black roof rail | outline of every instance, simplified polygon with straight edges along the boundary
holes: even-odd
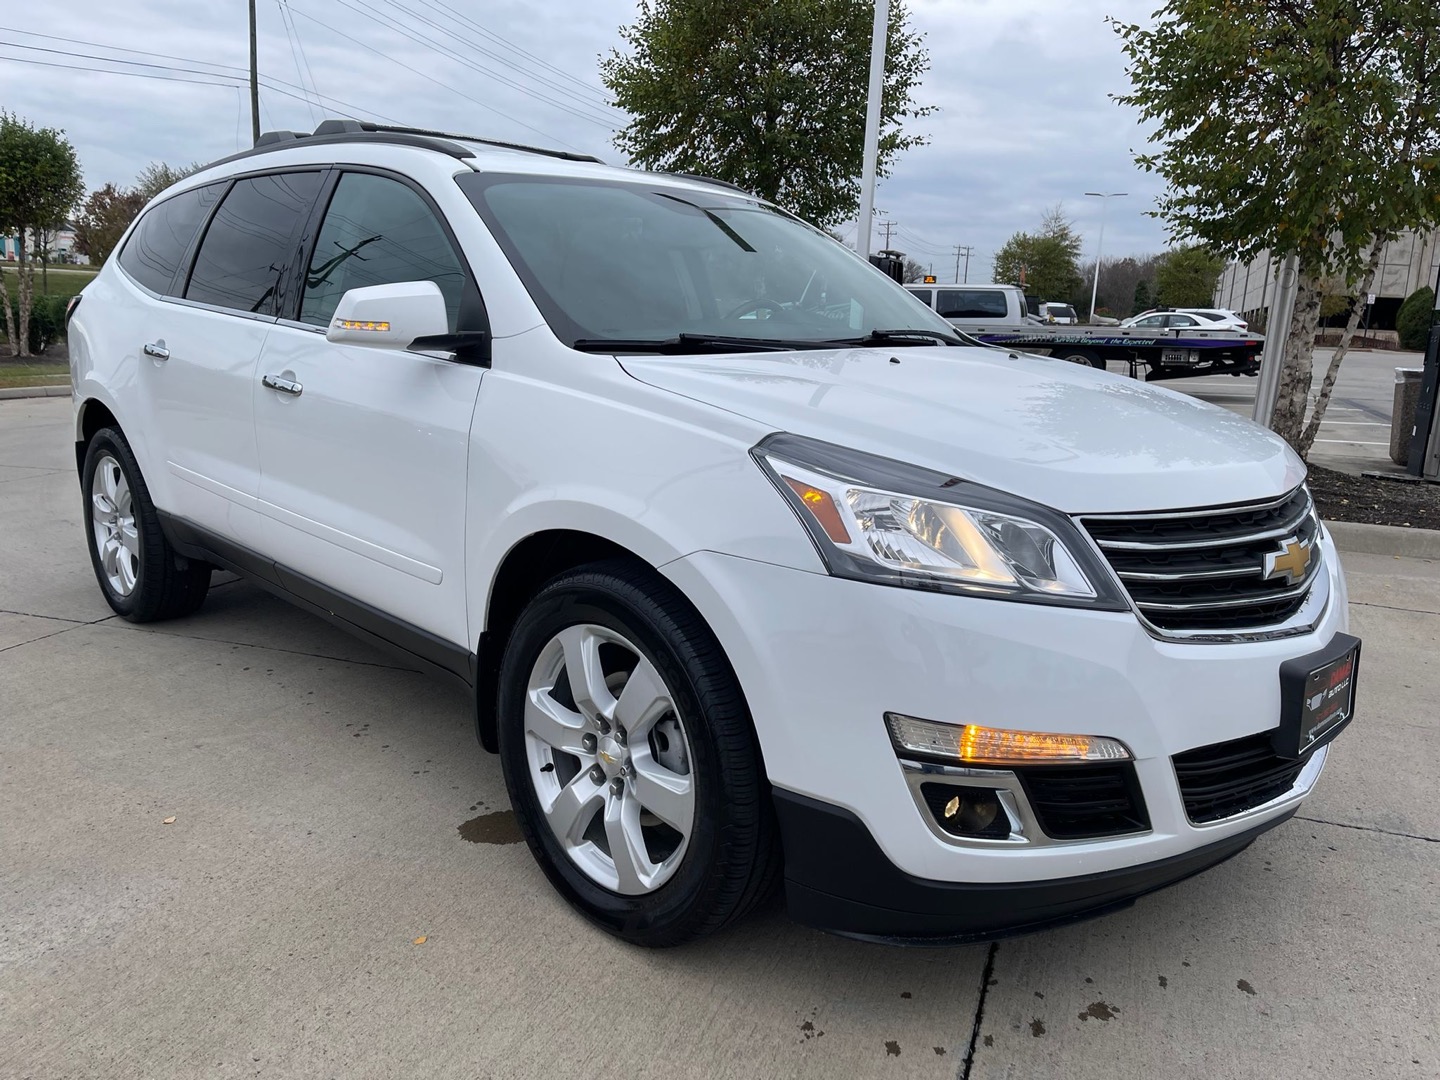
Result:
[[[304,145],[353,143],[360,140],[412,146],[437,151],[459,159],[474,158],[475,151],[455,140],[522,151],[567,160],[604,163],[595,157],[465,135],[459,135],[424,129],[382,125],[347,119],[327,119],[319,124],[312,134],[281,130],[262,133],[254,147],[207,163],[207,168],[278,150]]]
[[[428,129],[379,124],[365,121],[343,120],[326,120],[316,127],[315,135],[319,135],[342,131],[355,134],[368,133],[402,134],[468,142],[531,153],[566,160],[603,164],[603,160],[593,156],[470,135],[460,134]]]
[[[734,183],[706,176],[698,173],[682,172],[673,172],[666,175],[709,184],[725,188],[753,196],[755,194]]]

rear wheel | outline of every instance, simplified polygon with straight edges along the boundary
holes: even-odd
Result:
[[[190,614],[202,604],[210,586],[211,566],[190,560],[176,553],[165,538],[156,511],[135,458],[123,434],[111,427],[97,432],[88,444],[82,472],[82,486],[85,497],[84,519],[88,526],[92,564],[105,600],[117,614],[133,622],[147,622]]]
[[[523,611],[507,644],[500,677],[500,753],[511,800],[532,852],[551,882],[579,912],[604,929],[638,945],[669,946],[710,933],[746,913],[772,888],[779,863],[778,841],[757,747],[739,685],[711,632],[681,594],[654,572],[627,562],[607,562],[567,573],[549,584]]]
[[[1106,370],[1106,363],[1096,352],[1086,349],[1066,346],[1052,350],[1052,357],[1072,363],[1091,366],[1101,370]]]

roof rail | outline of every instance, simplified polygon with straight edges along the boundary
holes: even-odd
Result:
[[[667,174],[676,177],[709,184],[725,188],[753,196],[754,193],[734,183],[706,176],[698,173],[682,172],[675,172]]]
[[[602,160],[594,156],[547,148],[538,147],[477,136],[460,134],[428,129],[379,124],[363,121],[331,119],[320,123],[313,134],[322,135],[343,132],[353,134],[375,133],[380,134],[402,134],[468,142],[531,153],[567,160],[603,164]]]
[[[349,143],[359,141],[399,144],[437,151],[459,159],[475,157],[474,151],[455,140],[538,154],[566,160],[603,163],[596,157],[465,135],[458,135],[425,129],[383,125],[347,119],[327,119],[319,124],[313,133],[279,130],[262,133],[254,147],[210,162],[206,168],[278,150],[304,145]]]

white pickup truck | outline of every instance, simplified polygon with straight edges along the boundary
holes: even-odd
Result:
[[[1263,338],[1253,333],[1218,329],[1195,329],[1194,320],[1163,317],[1160,324],[1129,327],[1098,327],[1050,324],[1029,314],[1024,295],[1019,286],[998,284],[966,284],[958,285],[906,285],[907,289],[966,335],[984,343],[1052,356],[1106,370],[1111,361],[1127,365],[1129,375],[1136,378],[1144,367],[1146,380],[1185,378],[1214,374],[1257,375]]]

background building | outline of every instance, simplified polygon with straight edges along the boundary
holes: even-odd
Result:
[[[1367,325],[1370,329],[1394,330],[1397,311],[1404,299],[1421,286],[1434,285],[1440,261],[1440,229],[1426,233],[1407,232],[1385,246],[1377,279],[1371,289],[1377,299],[1368,316]],[[1268,251],[1248,264],[1232,262],[1223,271],[1215,293],[1216,306],[1228,308],[1253,320],[1266,311],[1276,286],[1275,279],[1281,260],[1273,259]]]

